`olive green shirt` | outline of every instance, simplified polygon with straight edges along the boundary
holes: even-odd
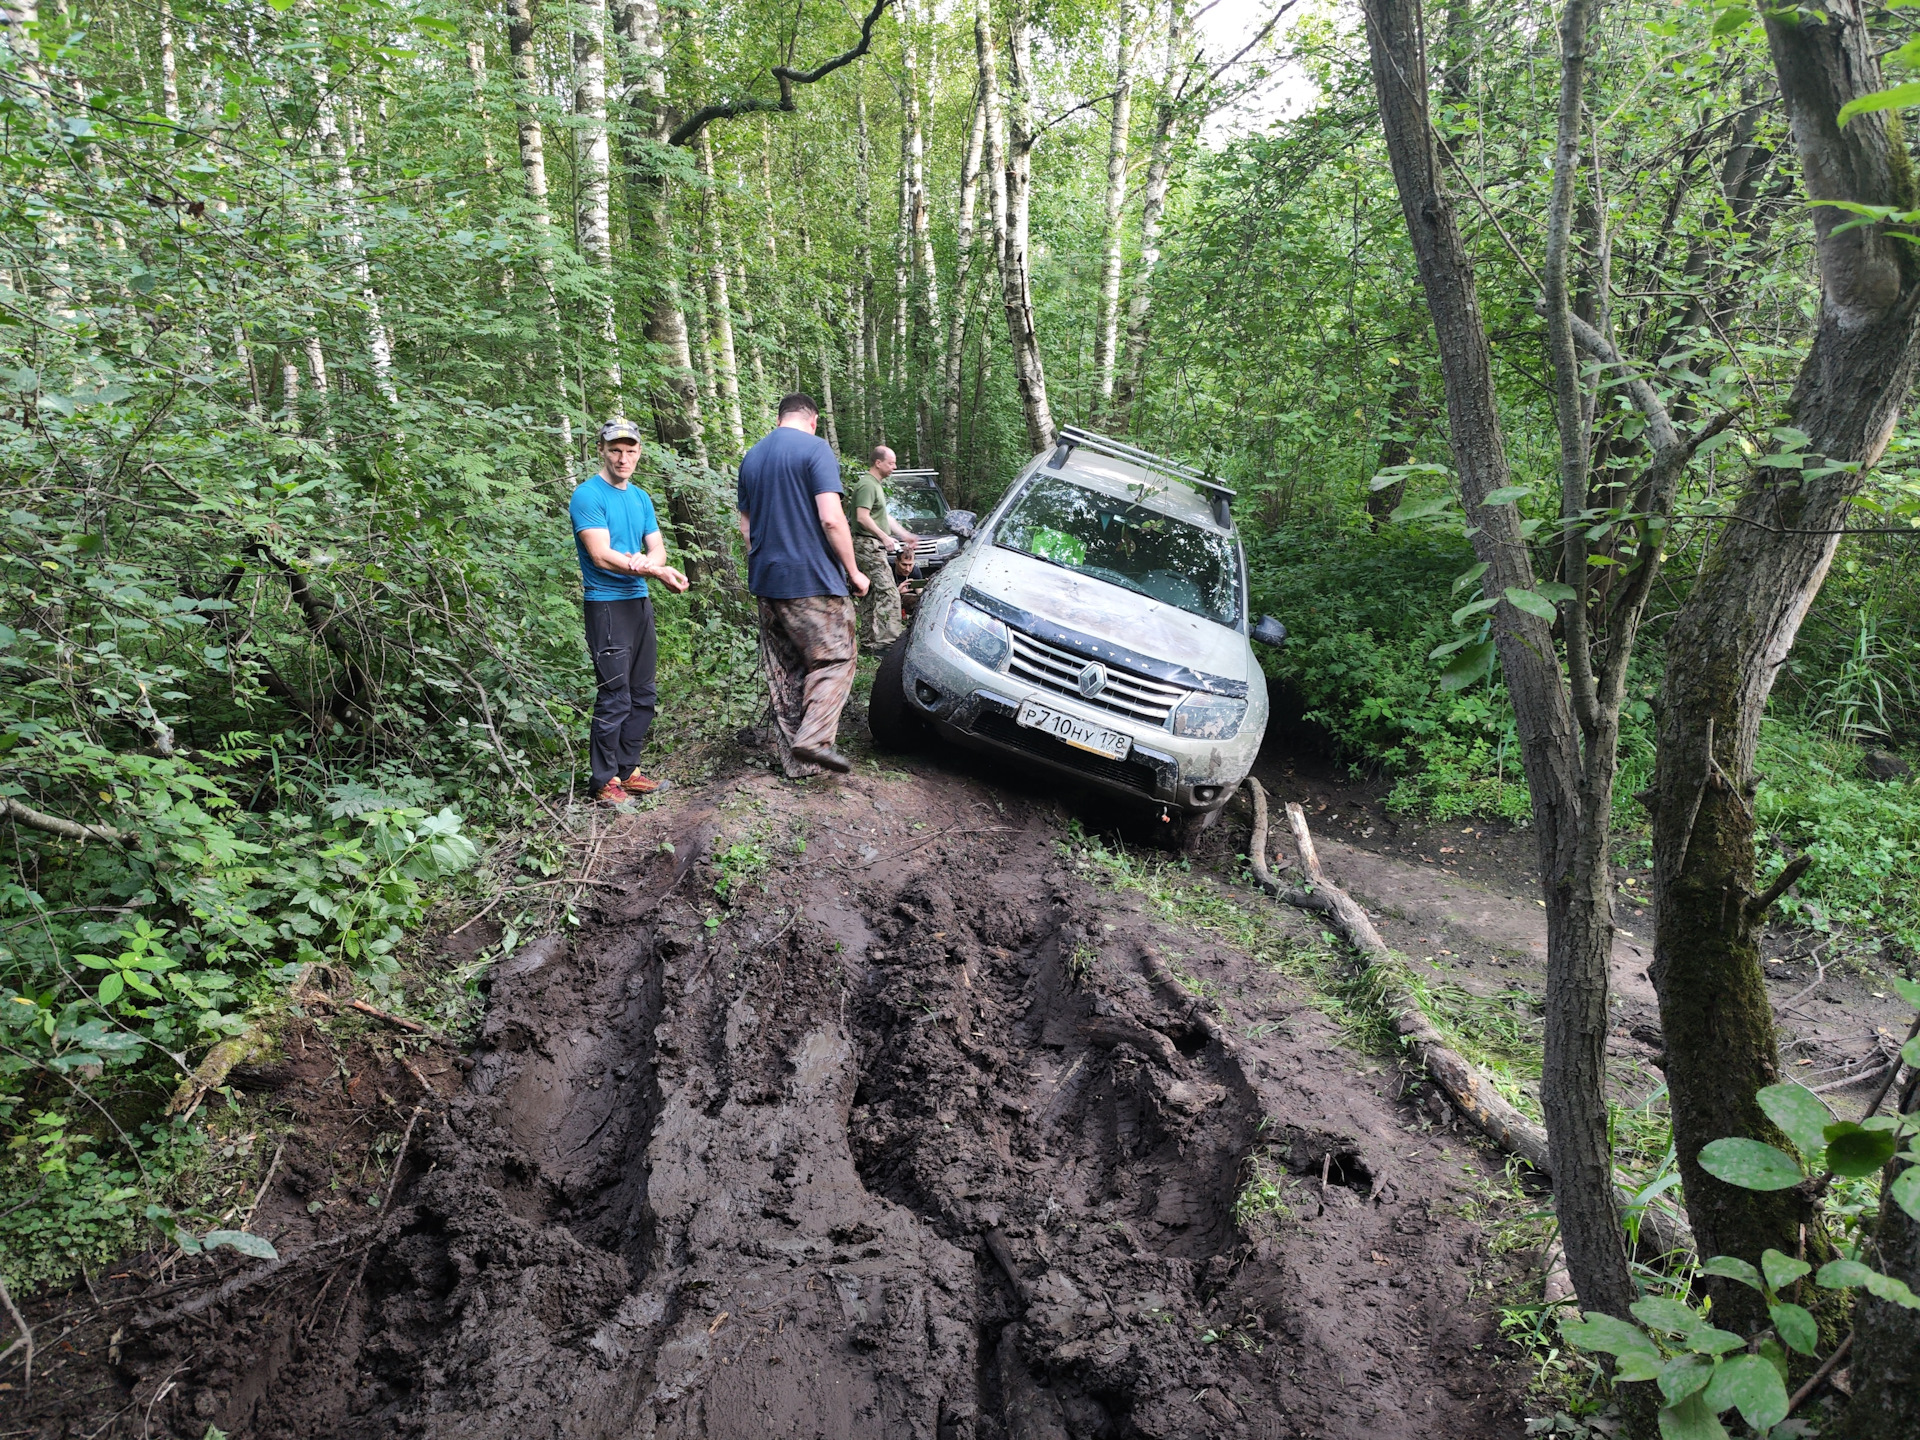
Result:
[[[847,484],[847,493],[850,506],[856,513],[849,516],[855,538],[873,538],[870,532],[858,524],[856,512],[860,509],[866,509],[877,526],[891,537],[893,524],[886,508],[886,495],[883,487],[870,470],[863,470]]]

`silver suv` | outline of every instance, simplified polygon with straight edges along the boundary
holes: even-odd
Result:
[[[876,678],[869,712],[874,738],[884,749],[905,750],[927,729],[973,749],[1010,753],[1103,790],[1156,805],[1180,841],[1211,824],[1253,764],[1269,714],[1265,681],[1249,640],[1281,644],[1286,630],[1271,616],[1248,628],[1245,561],[1229,508],[1233,493],[1192,467],[1068,426],[1054,449],[1035,457],[965,547],[929,585],[910,631],[885,654]]]

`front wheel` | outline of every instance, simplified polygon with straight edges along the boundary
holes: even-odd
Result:
[[[923,723],[906,698],[904,665],[909,636],[904,634],[883,652],[874,680],[868,706],[869,727],[875,744],[883,752],[901,754],[912,751],[925,731]]]
[[[1201,812],[1175,811],[1161,828],[1165,837],[1163,842],[1167,848],[1177,853],[1191,853],[1197,846],[1204,832],[1216,824],[1220,816],[1220,808]]]

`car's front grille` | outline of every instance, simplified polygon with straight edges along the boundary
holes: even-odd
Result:
[[[1013,717],[995,710],[984,710],[972,725],[972,732],[986,739],[1150,795],[1157,788],[1158,772],[1154,767],[1137,761],[1119,761],[1071,746],[1051,735],[1036,729],[1019,725]]]
[[[1009,674],[1092,706],[1158,727],[1164,725],[1171,710],[1188,694],[1185,689],[1107,666],[1107,682],[1099,694],[1088,698],[1078,689],[1077,678],[1089,662],[1085,656],[1043,642],[1017,630],[1010,631],[1013,648]]]

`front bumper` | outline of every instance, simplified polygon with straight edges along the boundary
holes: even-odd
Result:
[[[922,623],[911,634],[903,670],[907,701],[946,739],[973,749],[1015,756],[1110,793],[1199,813],[1223,807],[1251,768],[1260,743],[1262,724],[1244,723],[1232,741],[1187,739],[994,671],[955,650],[932,625]],[[1133,745],[1125,759],[1115,760],[1073,747],[1044,732],[1017,725],[1015,716],[1028,697],[1130,737]]]

